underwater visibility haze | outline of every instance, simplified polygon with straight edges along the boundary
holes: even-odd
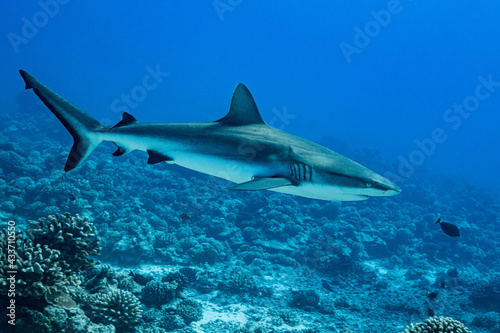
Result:
[[[500,52],[498,15],[500,4],[493,2],[389,0],[370,2],[328,2],[216,0],[204,2],[152,1],[113,2],[44,0],[5,6],[2,17],[0,128],[0,332],[339,332],[343,333],[382,332],[500,332],[500,217],[499,188]]]

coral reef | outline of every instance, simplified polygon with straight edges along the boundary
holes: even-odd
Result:
[[[178,304],[176,311],[178,315],[182,318],[187,326],[192,322],[201,320],[203,316],[202,306],[197,302],[193,300],[189,299],[185,299]]]
[[[500,333],[500,313],[496,312],[487,312],[489,313],[481,314],[477,315],[472,321],[472,325],[483,328],[488,329],[490,332],[495,333]]]
[[[93,268],[96,262],[88,255],[99,255],[99,239],[95,237],[96,232],[94,226],[84,218],[74,217],[67,214],[51,216],[40,219],[36,222],[30,221],[30,225],[26,230],[26,237],[19,231],[14,235],[9,235],[4,228],[0,238],[0,258],[2,262],[1,270],[2,276],[7,276],[6,271],[8,270],[7,247],[9,237],[15,237],[15,261],[9,261],[22,273],[16,282],[16,295],[23,297],[41,298],[46,293],[50,294],[59,291],[68,293],[68,286],[76,286],[80,284],[78,273]],[[0,288],[5,291],[8,281],[2,280],[0,284]]]
[[[102,293],[93,295],[90,304],[93,310],[93,315],[96,321],[105,325],[112,324],[117,328],[128,329],[138,324],[142,317],[142,308],[138,298],[130,292],[118,289],[114,289],[106,293]]]
[[[293,327],[299,325],[300,323],[300,317],[294,312],[289,310],[283,309],[270,309],[269,314],[272,318],[273,325],[278,326],[282,326],[280,325],[286,324]]]
[[[404,333],[472,333],[461,323],[451,318],[447,317],[431,317],[424,322],[408,325],[404,331]]]
[[[61,215],[52,215],[47,218],[41,218],[36,221],[29,221],[29,227],[25,232],[34,244],[44,244],[48,245],[52,248],[57,249],[61,252],[60,259],[66,262],[72,270],[76,273],[93,269],[96,263],[90,256],[96,256],[100,254],[99,238],[96,235],[96,228],[93,224],[89,222],[87,217],[81,217],[77,215],[73,217],[68,213]]]
[[[60,291],[68,292],[68,286],[77,286],[80,282],[76,274],[72,271],[67,263],[60,259],[61,255],[61,251],[51,248],[45,244],[35,244],[19,231],[15,235],[15,257],[14,266],[20,274],[16,277],[15,286],[16,295],[21,297],[42,298],[45,293],[49,293]],[[0,238],[0,258],[1,262],[0,271],[2,278],[0,281],[0,290],[3,295],[7,295],[10,284],[5,278],[8,276],[7,271],[13,270],[8,267],[7,252],[7,248],[8,234],[6,229],[3,229]]]
[[[186,325],[182,318],[175,314],[168,311],[151,308],[143,312],[143,319],[145,324],[137,328],[137,332],[168,332],[184,328]]]
[[[133,152],[113,160],[109,147],[101,146],[80,167],[60,178],[67,151],[57,135],[48,137],[38,129],[60,126],[41,114],[34,104],[31,122],[17,114],[0,115],[0,227],[10,220],[17,222],[16,246],[18,321],[30,327],[28,312],[43,330],[79,332],[135,329],[139,332],[189,331],[194,330],[240,332],[289,332],[292,324],[296,332],[337,331],[348,328],[353,332],[390,332],[403,330],[409,317],[425,319],[431,313],[444,314],[464,323],[476,333],[498,331],[500,265],[498,227],[500,219],[500,205],[497,197],[452,178],[429,174],[409,179],[398,197],[355,202],[328,203],[269,192],[232,192],[225,190],[226,182],[163,164],[145,166],[143,155]],[[97,309],[93,299],[105,300],[118,293],[133,303],[132,309],[143,308],[145,321],[130,319],[131,324],[122,324],[106,310]],[[8,269],[7,232],[0,233],[0,290],[4,296],[10,285],[4,277]],[[450,238],[433,224],[438,214],[460,228],[461,238]],[[390,167],[372,152],[352,150],[351,154],[384,170]],[[105,265],[98,264],[92,257],[98,254]],[[203,304],[201,321],[188,318],[200,318],[200,307],[193,304]],[[277,309],[272,317],[268,309]]]
[[[164,282],[156,280],[148,282],[142,291],[142,296],[141,298],[143,303],[150,306],[154,306],[158,307],[171,301],[175,298],[178,287],[178,283],[176,281],[168,282]]]
[[[320,300],[319,295],[313,290],[305,290],[293,291],[292,289],[292,298],[290,304],[292,307],[301,308],[308,310],[314,309],[318,304]]]
[[[173,272],[168,274],[162,278],[162,282],[169,284],[175,285],[176,297],[179,297],[184,289],[188,286],[189,282],[187,277],[179,271],[175,272]]]
[[[472,291],[470,296],[470,300],[474,306],[483,310],[500,312],[500,274],[496,274],[485,280],[480,281],[472,287]]]
[[[253,275],[246,271],[242,270],[235,270],[230,273],[228,281],[224,285],[226,289],[234,293],[255,293],[257,289],[257,285],[253,276]]]

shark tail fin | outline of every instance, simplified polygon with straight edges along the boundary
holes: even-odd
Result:
[[[64,170],[67,172],[75,168],[90,155],[93,150],[103,141],[101,134],[106,127],[102,126],[99,122],[86,113],[64,99],[42,84],[36,78],[21,69],[20,73],[24,80],[26,85],[26,89],[32,89],[41,100],[52,112],[67,129],[73,137],[74,143],[69,154]]]

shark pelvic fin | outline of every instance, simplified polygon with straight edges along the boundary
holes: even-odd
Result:
[[[227,187],[227,189],[232,190],[252,191],[259,190],[264,190],[278,187],[287,186],[296,186],[299,184],[289,179],[282,177],[271,177],[267,178],[255,177],[252,180],[242,183],[237,184]]]
[[[254,124],[265,124],[263,119],[250,92],[243,84],[239,83],[235,89],[232,98],[230,109],[226,116],[216,121],[225,124],[234,126],[238,126]]]
[[[147,152],[149,156],[149,158],[147,162],[149,164],[154,164],[162,162],[173,163],[173,158],[158,152],[150,150],[147,150]]]

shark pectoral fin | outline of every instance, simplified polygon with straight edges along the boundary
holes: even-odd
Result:
[[[158,152],[150,150],[147,150],[147,152],[149,156],[149,158],[147,162],[149,164],[154,164],[162,162],[167,162],[173,163],[173,158]]]
[[[237,184],[227,187],[227,189],[232,190],[250,191],[271,189],[273,188],[285,186],[289,186],[292,185],[297,187],[298,183],[295,183],[289,179],[282,177],[271,177],[267,178],[255,177],[251,180],[243,183]]]

